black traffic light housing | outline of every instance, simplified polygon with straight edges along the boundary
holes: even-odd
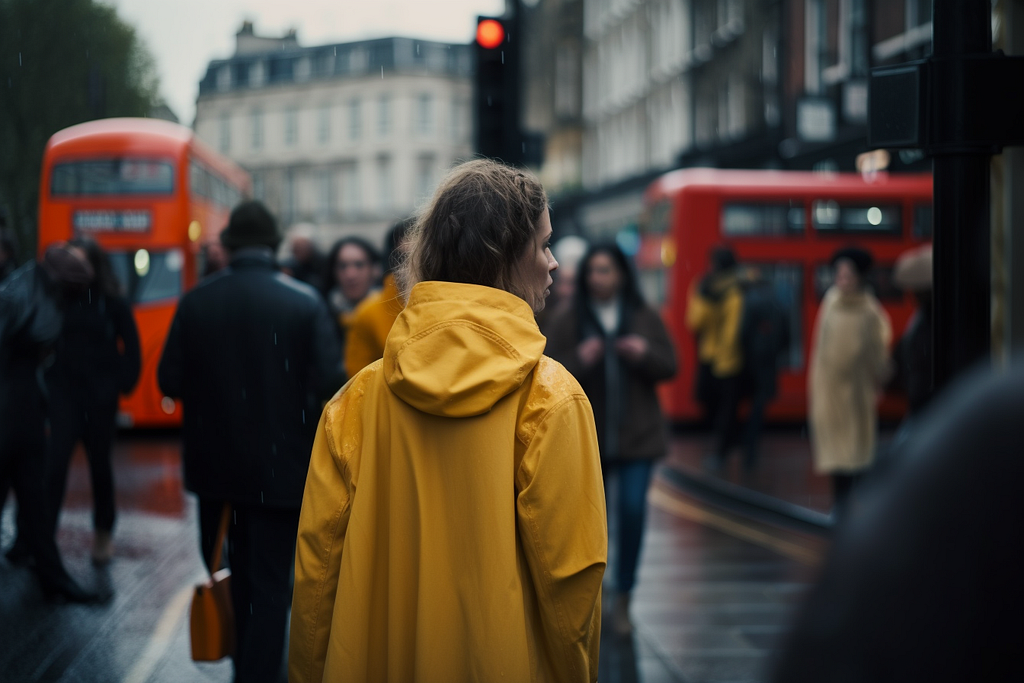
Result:
[[[473,45],[474,69],[473,115],[474,119],[474,144],[476,153],[514,165],[523,165],[525,153],[520,121],[520,72],[518,14],[508,17],[478,17],[476,34]]]

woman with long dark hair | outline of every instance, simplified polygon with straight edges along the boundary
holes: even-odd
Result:
[[[550,324],[547,353],[564,365],[578,380],[593,405],[605,479],[617,479],[617,560],[615,572],[616,600],[612,626],[622,634],[632,630],[629,607],[643,535],[647,490],[654,461],[667,452],[667,431],[655,390],[656,383],[672,378],[676,371],[675,350],[659,314],[644,302],[631,266],[622,250],[614,242],[592,245],[580,263],[573,311]]]
[[[112,534],[115,518],[115,496],[111,455],[119,395],[130,393],[137,381],[141,365],[138,333],[130,306],[121,295],[121,289],[105,251],[92,239],[77,238],[68,243],[85,251],[96,275],[89,287],[67,302],[62,331],[57,343],[54,364],[46,374],[51,406],[48,491],[55,526],[64,500],[69,463],[76,443],[81,441],[88,459],[93,498],[94,543],[92,549],[92,562],[102,565],[109,563],[112,557]]]

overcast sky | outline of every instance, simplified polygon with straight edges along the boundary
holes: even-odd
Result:
[[[505,0],[101,0],[116,8],[120,17],[136,28],[156,60],[162,95],[183,124],[191,126],[200,81],[210,60],[229,57],[233,53],[235,37],[244,20],[252,20],[258,35],[281,36],[290,28],[296,28],[300,45],[309,46],[376,37],[401,36],[467,44],[474,36],[476,15],[499,15],[505,7]]]

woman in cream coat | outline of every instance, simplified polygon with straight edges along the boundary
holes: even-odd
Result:
[[[865,284],[865,278],[871,267],[872,259],[869,252],[850,246],[837,252],[831,261],[835,269],[835,283],[826,293],[817,314],[809,374],[809,413],[813,454],[816,472],[832,476],[835,509],[837,516],[841,513],[858,475],[871,466],[875,454],[878,396],[889,370],[888,348],[891,340],[891,327],[887,314]]]
[[[604,496],[593,411],[581,387],[560,364],[542,355],[546,344],[533,315],[543,308],[557,264],[549,251],[551,229],[544,190],[531,176],[489,160],[477,160],[458,166],[443,182],[410,236],[406,283],[415,283],[388,337],[383,357],[356,374],[324,409],[311,458],[298,532],[289,662],[290,683],[330,681],[457,682],[596,681],[598,667],[601,585],[608,551]]]

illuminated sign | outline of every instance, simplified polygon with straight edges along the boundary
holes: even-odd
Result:
[[[114,232],[135,233],[149,231],[152,225],[151,211],[141,210],[117,211],[111,210],[80,210],[73,213],[73,227],[76,232]]]

